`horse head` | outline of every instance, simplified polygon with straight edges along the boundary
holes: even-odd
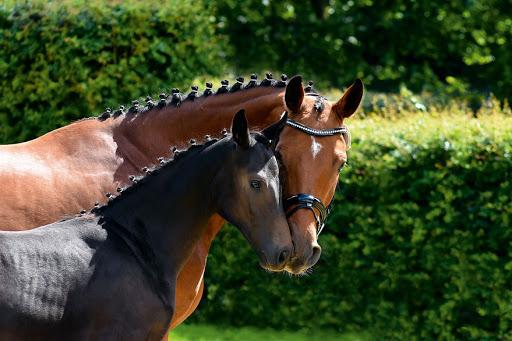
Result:
[[[288,82],[284,96],[285,107],[288,114],[288,121],[280,136],[276,151],[280,164],[281,177],[283,184],[283,198],[294,246],[294,253],[284,269],[292,273],[301,274],[314,265],[320,257],[321,249],[317,239],[327,217],[338,181],[339,172],[347,160],[347,151],[350,147],[350,135],[347,127],[343,124],[345,119],[353,115],[360,105],[364,90],[363,83],[359,79],[348,88],[342,97],[334,104],[313,91],[311,85],[304,90],[300,76],[295,76]]]
[[[266,129],[260,134],[250,134],[245,113],[242,109],[234,117],[232,125],[232,141],[233,151],[231,157],[224,167],[226,171],[222,176],[221,183],[221,215],[236,226],[246,238],[257,253],[262,267],[272,271],[283,271],[293,252],[293,247],[290,232],[282,206],[280,181],[278,164],[274,153],[278,138],[281,131],[286,123],[286,114],[277,122]]]

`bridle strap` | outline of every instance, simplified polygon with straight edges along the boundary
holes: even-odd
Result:
[[[304,132],[308,134],[308,135],[321,137],[328,136],[332,136],[340,134],[348,133],[348,131],[347,127],[332,128],[330,129],[320,130],[308,127],[302,124],[291,119],[287,119],[287,124],[292,127]]]
[[[313,214],[317,224],[317,236],[321,233],[324,227],[326,218],[330,212],[330,209],[325,207],[321,201],[317,198],[313,196],[308,194],[301,193],[290,197],[286,199],[285,204],[286,208],[294,207],[286,214],[288,218],[300,209],[307,209],[311,210]]]

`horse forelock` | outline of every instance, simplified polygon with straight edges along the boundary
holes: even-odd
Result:
[[[313,106],[316,112],[321,113],[324,109],[324,98],[321,96],[317,96],[317,97]]]

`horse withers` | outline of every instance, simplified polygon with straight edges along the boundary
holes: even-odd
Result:
[[[174,311],[176,282],[178,274],[204,231],[211,216],[217,213],[238,227],[258,254],[262,266],[273,271],[282,271],[293,252],[290,231],[282,208],[278,169],[274,151],[279,134],[286,121],[285,117],[259,134],[249,134],[245,113],[241,111],[235,115],[232,125],[232,136],[200,145],[194,145],[184,152],[174,151],[173,159],[162,159],[158,168],[147,168],[145,177],[133,178],[134,185],[121,190],[117,197],[111,195],[107,204],[79,216],[28,231],[0,233],[0,340],[40,339],[80,339],[160,340],[166,331]]]

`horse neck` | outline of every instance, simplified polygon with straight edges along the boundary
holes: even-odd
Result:
[[[156,108],[144,113],[124,118],[121,123],[114,128],[114,139],[117,143],[117,154],[124,156],[125,163],[140,167],[154,161],[158,156],[167,155],[169,146],[175,146],[180,149],[186,149],[191,139],[201,142],[207,134],[216,137],[222,136],[222,130],[230,127],[235,112],[242,108],[245,109],[251,128],[263,128],[276,121],[280,116],[283,110],[283,88],[267,87],[258,87],[227,94],[212,95],[182,102],[180,106],[168,105],[162,109]]]
[[[138,236],[145,239],[163,269],[168,269],[172,272],[171,276],[176,275],[190,255],[193,248],[206,229],[208,220],[217,210],[215,183],[214,179],[221,169],[226,172],[227,141],[223,140],[209,147],[200,147],[196,150],[188,152],[178,160],[164,166],[154,174],[149,176],[126,193],[115,199],[104,210],[102,215],[109,220],[113,220],[131,235]]]

